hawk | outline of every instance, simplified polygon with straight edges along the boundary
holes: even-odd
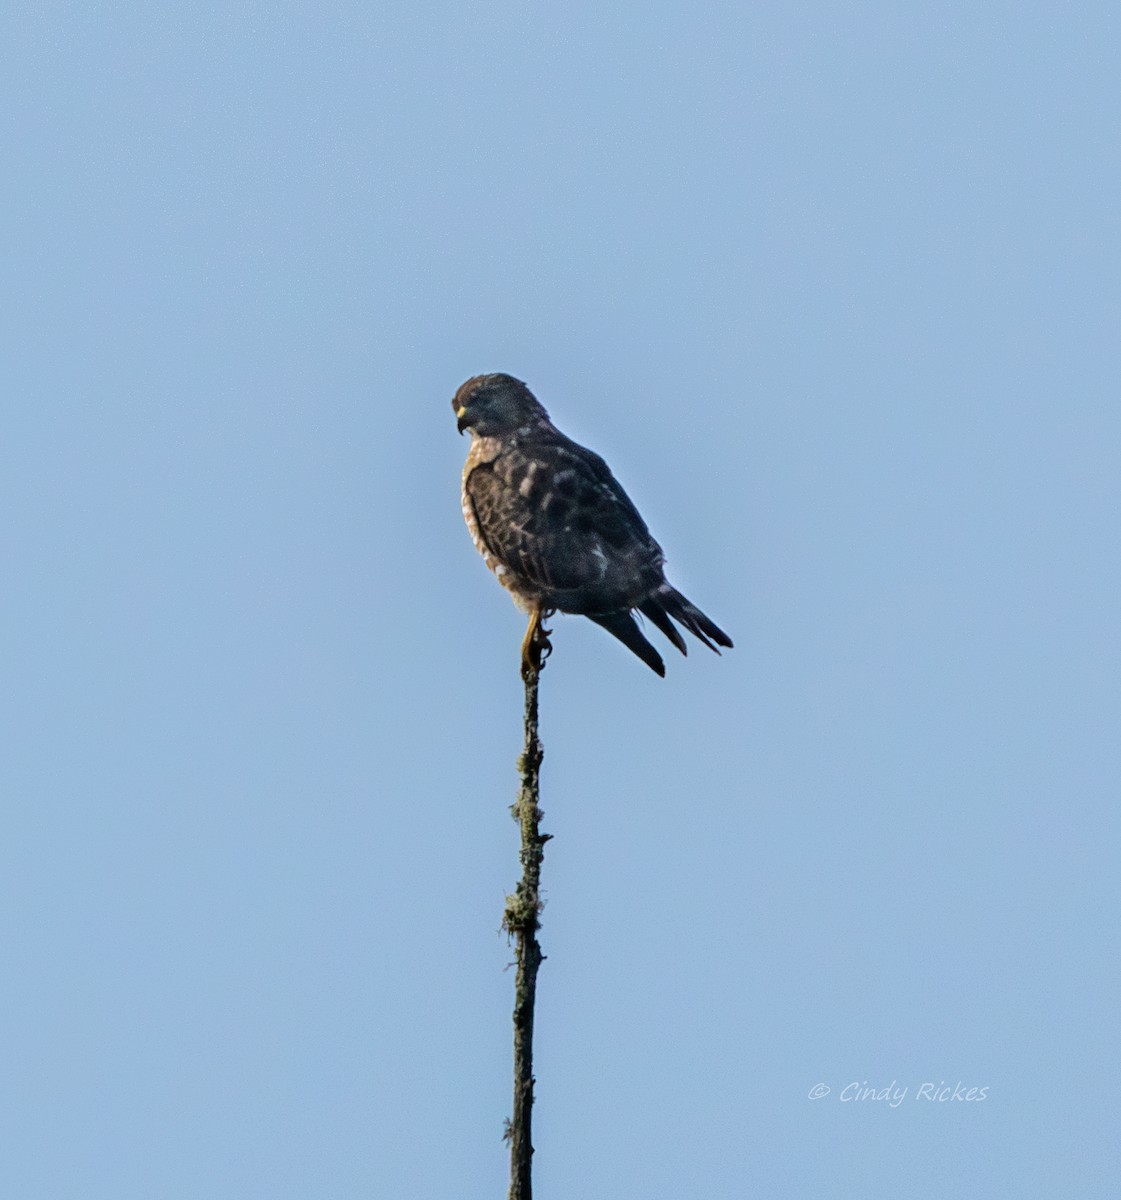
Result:
[[[472,439],[463,474],[461,503],[473,541],[488,566],[530,619],[522,647],[523,675],[536,671],[551,648],[542,622],[555,611],[584,615],[610,632],[661,677],[666,673],[662,658],[641,631],[631,612],[635,609],[651,621],[684,655],[688,650],[674,620],[714,651],[734,644],[720,628],[665,580],[663,553],[639,513],[600,456],[570,440],[553,425],[547,413],[524,383],[504,373],[475,376],[460,386],[452,402],[460,433],[469,429]]]

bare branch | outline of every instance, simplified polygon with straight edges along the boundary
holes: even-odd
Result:
[[[513,1115],[505,1128],[511,1156],[511,1179],[508,1200],[532,1200],[532,1108],[534,1100],[533,1051],[534,1016],[537,975],[543,957],[537,937],[541,908],[540,877],[545,845],[551,835],[540,833],[539,774],[543,751],[538,735],[538,685],[548,643],[546,631],[542,630],[524,664],[523,677],[525,682],[524,747],[518,763],[521,781],[518,799],[510,810],[520,826],[522,877],[513,895],[507,897],[502,926],[514,940],[516,952],[516,990],[514,1010],[514,1092]]]

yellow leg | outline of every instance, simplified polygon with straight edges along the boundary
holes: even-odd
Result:
[[[546,659],[552,651],[548,630],[544,627],[544,620],[551,616],[553,610],[547,610],[536,606],[531,613],[529,624],[521,646],[522,676],[526,680],[540,672]]]

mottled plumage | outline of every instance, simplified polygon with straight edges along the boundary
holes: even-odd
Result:
[[[664,662],[630,615],[637,608],[685,654],[687,645],[672,621],[677,621],[712,649],[733,644],[726,634],[664,580],[662,550],[603,459],[560,433],[525,384],[503,373],[473,377],[460,387],[453,401],[460,431],[471,430],[472,442],[463,473],[463,512],[474,541],[487,564],[531,619],[523,649],[523,664],[529,669],[531,643],[544,637],[539,623],[551,610],[584,615],[607,629],[660,675],[664,675]]]

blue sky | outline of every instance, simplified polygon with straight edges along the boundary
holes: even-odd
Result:
[[[0,839],[0,935],[4,949],[4,1193],[26,1200],[492,1198],[505,1190],[512,978],[498,920],[515,878],[520,616],[483,568],[462,525],[452,392],[468,375],[502,369],[528,381],[563,430],[605,455],[667,551],[670,578],[737,640],[723,659],[697,648],[659,680],[589,621],[559,618],[542,694],[547,901],[538,1019],[538,1196],[1112,1197],[1117,974],[1119,292],[1118,15],[1112,6],[844,3],[735,5],[17,5],[3,17],[2,318],[9,401],[3,418],[5,835]],[[928,1101],[920,1087],[987,1087],[982,1102]],[[901,1103],[842,1098],[852,1085],[909,1090]]]

